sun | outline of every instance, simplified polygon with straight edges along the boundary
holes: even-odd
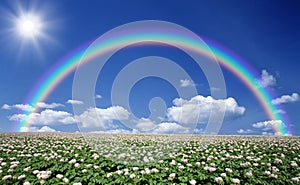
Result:
[[[47,2],[43,1],[11,1],[11,3],[8,3],[7,9],[0,7],[0,13],[3,9],[3,15],[0,20],[2,26],[2,19],[5,27],[1,27],[0,32],[1,39],[3,38],[8,45],[7,46],[8,50],[16,57],[16,61],[29,61],[31,62],[36,61],[38,62],[45,61],[46,50],[51,49],[60,44],[55,38],[55,34],[60,30],[61,26],[61,19],[57,17],[56,10],[52,7],[52,3]]]
[[[15,27],[17,32],[21,37],[26,39],[28,38],[32,39],[36,39],[37,37],[41,36],[43,29],[43,24],[40,17],[38,15],[30,14],[24,14],[26,15],[21,15],[21,16],[16,18],[15,23]]]

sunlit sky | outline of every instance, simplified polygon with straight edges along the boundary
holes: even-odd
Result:
[[[273,103],[280,104],[283,116],[288,117],[293,134],[300,135],[300,97],[299,75],[300,43],[300,1],[240,1],[236,0],[224,1],[119,1],[75,1],[67,0],[61,1],[0,1],[0,54],[1,58],[0,77],[1,90],[0,95],[0,132],[13,131],[20,120],[24,115],[24,111],[33,108],[24,100],[36,83],[56,62],[76,49],[94,40],[106,32],[118,26],[135,21],[148,20],[159,20],[171,22],[182,26],[190,30],[205,40],[213,42],[239,56],[257,71],[260,75],[259,81],[274,92]],[[190,58],[177,48],[160,45],[136,45],[131,47],[124,48],[112,56],[99,77],[95,91],[95,100],[97,108],[86,110],[85,114],[74,116],[72,105],[85,103],[78,100],[72,100],[72,88],[74,73],[71,74],[60,83],[44,102],[40,102],[40,109],[35,114],[31,124],[25,131],[78,131],[77,123],[94,125],[98,123],[91,123],[91,116],[95,113],[99,114],[97,121],[100,125],[95,131],[132,132],[132,128],[127,128],[118,123],[115,113],[123,115],[133,114],[139,119],[137,124],[147,127],[155,122],[158,126],[152,133],[172,133],[180,130],[184,132],[184,123],[192,119],[193,113],[187,114],[180,120],[176,119],[176,108],[178,108],[178,94],[173,86],[165,80],[154,78],[146,78],[138,82],[131,90],[130,98],[131,114],[123,107],[112,106],[111,99],[111,93],[112,83],[119,71],[133,60],[143,57],[152,55],[165,57],[177,62],[191,76],[192,80],[182,79],[177,80],[181,88],[196,87],[198,96],[183,100],[182,108],[195,110],[201,106],[201,123],[197,127],[196,132],[200,133],[204,127],[211,109],[202,108],[212,102],[209,98],[211,92],[203,73]],[[274,135],[272,124],[277,121],[270,120],[257,99],[247,87],[236,76],[226,69],[221,67],[226,83],[228,109],[232,110],[226,115],[219,134],[233,134]],[[165,102],[167,110],[160,124],[149,118],[149,101],[154,97],[161,97]],[[193,104],[192,98],[200,99],[201,104]],[[207,107],[214,109],[213,105],[217,105],[217,99]],[[190,106],[183,107],[184,103]]]

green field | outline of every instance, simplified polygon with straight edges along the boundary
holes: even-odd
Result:
[[[286,184],[300,184],[300,137],[275,137],[253,136],[208,136],[160,135],[133,135],[87,134],[83,135],[79,133],[1,133],[0,138],[0,184]]]

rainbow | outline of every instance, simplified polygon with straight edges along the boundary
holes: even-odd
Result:
[[[35,106],[38,102],[44,102],[51,93],[57,86],[61,82],[69,75],[75,71],[78,65],[87,62],[96,57],[120,47],[124,47],[135,44],[147,44],[152,43],[159,44],[174,45],[191,50],[209,58],[212,58],[217,60],[221,66],[233,73],[254,95],[260,103],[266,114],[270,120],[281,120],[283,124],[274,125],[274,130],[277,135],[287,135],[291,134],[291,130],[289,126],[288,121],[280,112],[280,108],[272,103],[273,95],[270,89],[257,86],[257,79],[259,79],[259,74],[240,58],[224,48],[220,47],[213,43],[209,42],[210,51],[201,43],[197,40],[190,37],[179,32],[173,32],[169,30],[161,30],[157,29],[153,30],[137,29],[131,32],[120,33],[111,37],[105,37],[102,42],[98,42],[94,48],[87,50],[86,49],[90,42],[77,49],[57,62],[54,66],[45,73],[28,95],[24,102],[35,107],[33,110],[25,112],[27,117],[19,122],[14,129],[16,131],[22,131],[22,128],[30,127],[29,115],[32,113],[37,112],[39,108]],[[83,55],[85,55],[85,61],[81,60]],[[212,56],[211,51],[215,54]]]

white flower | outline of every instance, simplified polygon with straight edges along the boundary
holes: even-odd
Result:
[[[215,180],[216,183],[220,183],[224,181],[223,180],[222,177],[216,177]],[[225,175],[226,175],[226,174],[225,173]]]
[[[188,161],[188,159],[182,158],[181,161],[185,163],[189,162]]]
[[[41,171],[37,173],[37,178],[40,179],[48,179],[50,174],[51,174],[51,171]]]
[[[300,182],[300,178],[299,177],[295,177],[291,179],[293,180],[291,181],[296,182]]]
[[[154,168],[152,168],[151,171],[153,173],[158,173],[160,171],[158,169]]]
[[[226,173],[221,173],[221,177],[226,177],[227,176]]]
[[[22,175],[18,176],[18,180],[24,179],[26,177],[23,173]]]
[[[145,171],[146,174],[150,174],[151,172],[149,168],[146,168]]]
[[[248,177],[251,177],[253,175],[252,172],[253,171],[250,171],[246,173],[247,178]]]
[[[130,177],[132,179],[136,177],[136,175],[135,174],[131,174]]]
[[[133,171],[137,171],[139,168],[137,167],[133,167]]]
[[[176,174],[175,173],[171,173],[169,176],[169,178],[171,181],[175,178]]]
[[[264,174],[267,175],[271,175],[271,172],[269,171],[265,171]]]
[[[175,159],[174,161],[173,159],[170,163],[170,165],[175,165],[176,163]]]
[[[240,184],[240,180],[236,178],[233,178],[232,181],[232,183],[236,184]]]
[[[80,182],[76,182],[78,183],[73,183],[73,185],[82,185],[82,183]]]
[[[188,182],[192,185],[195,185],[196,184],[196,180],[192,180]]]
[[[201,164],[200,162],[196,162],[195,164],[198,168]]]
[[[76,163],[76,159],[73,159],[68,162],[71,164]]]
[[[95,171],[96,170],[100,167],[96,165],[94,167]]]
[[[297,167],[299,165],[294,161],[292,161],[291,164],[292,167]]]
[[[185,168],[185,167],[181,165],[181,166],[178,167],[178,170],[181,171]]]
[[[87,171],[88,170],[84,169],[83,168],[82,173],[86,173]]]
[[[116,174],[121,175],[122,173],[122,171],[121,170],[117,170],[116,173]]]
[[[34,170],[33,173],[35,175],[39,173],[39,170]]]
[[[278,175],[273,174],[269,175],[273,178],[277,179],[278,177]]]
[[[30,166],[25,168],[24,167],[24,171],[28,172],[31,168]]]
[[[230,173],[234,172],[229,168],[226,168],[225,171],[229,173]]]
[[[66,178],[63,178],[63,182],[68,183],[70,181]]]
[[[79,163],[75,163],[74,166],[76,168],[77,168],[81,165]]]
[[[2,178],[3,182],[5,180],[11,179],[13,177],[10,175],[6,175],[3,177]]]
[[[64,178],[63,177],[63,175],[61,174],[57,174],[56,177],[60,179]]]
[[[282,160],[277,158],[274,160],[274,163],[282,164]],[[270,164],[269,162],[268,164]]]
[[[106,177],[107,175],[107,179],[108,178],[113,175],[111,174],[113,173],[107,173]]]
[[[30,182],[27,181],[22,184],[24,185],[30,185]]]

